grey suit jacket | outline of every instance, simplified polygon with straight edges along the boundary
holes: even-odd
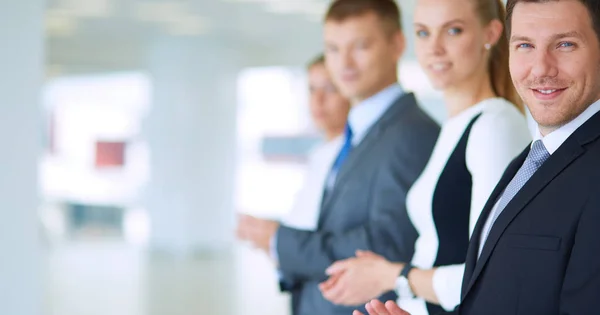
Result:
[[[292,291],[294,315],[350,315],[355,307],[350,308],[335,305],[324,299],[318,288],[319,283],[326,280],[325,269],[337,260],[353,257],[358,249],[374,251],[393,261],[411,261],[417,234],[407,215],[405,200],[407,192],[424,168],[431,154],[440,130],[438,124],[419,108],[413,93],[404,93],[384,114],[368,132],[359,145],[353,149],[341,167],[334,187],[323,200],[317,231],[311,232],[281,226],[277,235],[277,250],[282,281],[282,289]],[[395,295],[388,292],[382,299],[394,299]]]

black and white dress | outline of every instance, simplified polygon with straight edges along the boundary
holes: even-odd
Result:
[[[467,249],[470,237],[479,216],[490,194],[495,187],[508,164],[530,143],[531,137],[525,116],[518,111],[514,105],[501,98],[493,98],[482,101],[445,122],[431,157],[424,171],[408,193],[407,206],[409,217],[419,233],[412,262],[415,267],[423,269],[438,267],[434,275],[433,286],[441,306],[432,305],[419,298],[398,300],[399,305],[413,315],[434,314],[442,310],[451,311],[460,301],[460,293]]]

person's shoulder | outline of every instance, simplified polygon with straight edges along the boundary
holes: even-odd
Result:
[[[381,137],[385,141],[389,142],[393,147],[405,147],[418,146],[432,144],[436,141],[439,136],[441,129],[440,125],[435,121],[429,117],[417,119],[410,119],[396,122],[387,128],[385,132]]]
[[[485,151],[493,154],[499,150],[507,150],[516,153],[520,152],[530,143],[532,138],[525,115],[513,104],[503,99],[494,99],[485,104],[480,116],[473,125],[469,138],[468,145],[468,151],[472,151],[478,155],[483,153],[478,151]]]
[[[398,115],[391,122],[392,126],[391,131],[403,133],[410,131],[417,133],[430,132],[438,133],[440,129],[440,124],[430,115],[425,111],[419,103],[416,101],[408,101],[403,107],[401,111],[398,111]]]
[[[514,104],[507,100],[503,98],[498,97],[486,100],[484,106],[482,110],[482,116],[496,116],[500,118],[511,119],[516,119],[520,121],[526,121],[525,114]]]
[[[587,158],[591,161],[596,161],[600,160],[600,137],[599,137],[594,140],[587,144],[586,143],[586,147],[585,154],[588,155],[589,153],[590,158]],[[600,168],[593,168],[597,170],[596,172],[596,176],[600,179]],[[598,185],[597,185],[600,191],[600,184]]]
[[[517,106],[502,98],[495,98],[486,101],[480,115],[473,128],[481,130],[484,129],[498,131],[498,129],[510,129],[515,132],[529,134],[529,131],[527,121],[525,114],[518,109]]]

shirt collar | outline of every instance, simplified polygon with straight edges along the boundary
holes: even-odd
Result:
[[[403,90],[399,83],[394,83],[376,94],[354,105],[349,114],[348,121],[353,133],[353,139],[352,141],[354,145],[359,144],[369,130],[383,115],[392,105],[394,101],[404,94]]]
[[[600,100],[591,105],[582,113],[579,116],[563,126],[547,135],[544,138],[541,134],[537,126],[536,129],[534,140],[539,140],[541,139],[544,145],[550,154],[553,154],[575,131],[594,115],[600,111]]]

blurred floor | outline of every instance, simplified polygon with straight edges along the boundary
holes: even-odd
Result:
[[[265,255],[243,246],[237,247],[234,253],[206,255],[190,258],[180,258],[171,256],[151,255],[118,241],[87,241],[55,247],[47,253],[45,264],[45,292],[46,314],[51,315],[201,315],[211,314],[234,315],[287,315],[288,297],[278,293],[275,273]]]

